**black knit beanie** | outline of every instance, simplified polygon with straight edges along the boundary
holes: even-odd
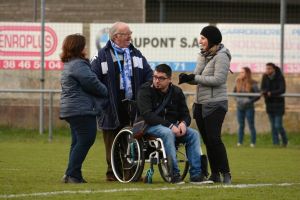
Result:
[[[217,27],[209,25],[210,26],[207,26],[202,29],[200,34],[207,38],[209,43],[209,47],[212,47],[213,45],[217,45],[221,43],[222,39],[222,35],[220,31]]]

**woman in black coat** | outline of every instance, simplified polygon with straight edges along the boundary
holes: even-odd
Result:
[[[284,97],[280,96],[281,94],[285,93],[286,86],[284,77],[279,67],[278,67],[273,63],[266,63],[266,71],[262,78],[261,89],[263,93],[265,99],[266,109],[267,114],[268,114],[271,126],[273,143],[275,145],[280,145],[279,137],[280,133],[282,140],[282,145],[286,147],[288,143],[287,135],[283,125],[282,119],[285,111],[285,101]]]

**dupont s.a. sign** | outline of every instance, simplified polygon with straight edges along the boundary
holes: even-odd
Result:
[[[152,67],[160,63],[166,63],[170,65],[174,71],[193,71],[195,67],[198,54],[200,51],[198,41],[201,29],[208,24],[151,24],[145,23],[143,24],[129,24],[130,28],[133,32],[132,37],[132,44],[139,49],[146,58]],[[97,54],[97,50],[105,45],[109,39],[109,29],[112,24],[90,24],[90,47],[91,57]]]
[[[39,23],[0,23],[0,69],[16,70],[21,69],[26,69],[31,70],[40,69],[41,65],[40,61],[41,41],[41,27]],[[61,70],[63,67],[62,63],[60,62],[59,55],[61,51],[62,42],[67,35],[74,33],[82,33],[82,24],[73,24],[51,23],[47,23],[45,26],[44,50],[45,60],[45,66],[44,64],[46,70]]]

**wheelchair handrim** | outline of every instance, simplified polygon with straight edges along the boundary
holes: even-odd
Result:
[[[137,140],[132,137],[132,133],[129,129],[125,128],[118,133],[113,142],[112,146],[111,155],[111,159],[112,169],[115,176],[119,182],[126,183],[130,182],[135,181],[136,178],[140,178],[138,177],[136,177],[140,170],[140,169],[142,166],[141,152],[142,150],[139,144],[138,140]],[[114,154],[116,146],[116,144],[118,141],[119,137],[121,137],[124,133],[131,137],[130,139],[134,141],[130,144],[135,144],[137,149],[136,148],[137,154],[137,161],[133,161],[133,167],[135,167],[135,170],[133,175],[127,181],[124,177],[124,174],[123,176],[123,180],[120,176],[120,175],[117,170],[114,161]],[[127,162],[129,158],[126,158]],[[120,160],[122,160],[121,158]],[[120,156],[120,153],[119,154]]]

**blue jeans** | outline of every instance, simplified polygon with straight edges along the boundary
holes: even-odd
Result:
[[[282,120],[283,116],[282,114],[268,114],[270,122],[272,133],[272,137],[273,143],[274,145],[278,145],[280,144],[279,139],[279,133],[281,136],[283,145],[287,145],[288,141],[287,135],[285,129],[283,128],[283,124]]]
[[[251,136],[251,142],[252,144],[256,144],[256,137],[255,120],[255,111],[253,107],[251,108],[252,107],[245,109],[237,109],[237,117],[239,125],[238,136],[238,141],[241,145],[243,143],[245,124],[245,118],[247,119],[250,132]]]
[[[76,116],[74,117],[70,117],[65,120],[70,124],[72,139],[69,156],[69,161],[67,169],[65,173],[66,175],[74,177],[80,180],[83,178],[81,170],[83,161],[84,161],[87,154],[90,148],[93,144],[95,140],[96,136],[97,129],[96,124],[96,117],[94,116]]]
[[[200,175],[201,173],[201,166],[200,143],[200,138],[199,133],[195,130],[191,128],[187,127],[187,131],[185,135],[179,138],[178,138],[180,142],[185,143],[187,157],[189,162],[190,167],[189,171],[190,175],[190,177],[195,177]],[[180,171],[177,163],[176,154],[176,149],[175,145],[176,137],[174,133],[167,127],[160,125],[156,125],[154,126],[150,126],[147,130],[146,134],[162,139],[165,149],[167,157],[168,156],[170,156],[173,163],[173,174],[177,174],[181,172]]]

